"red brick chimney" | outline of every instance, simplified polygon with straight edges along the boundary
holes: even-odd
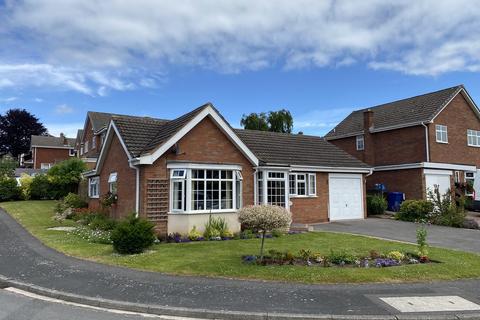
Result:
[[[374,113],[371,109],[367,109],[367,110],[363,112],[364,130],[366,131],[374,127],[374,124],[373,119]]]
[[[60,138],[62,139],[63,143],[63,145],[68,145],[68,141],[65,135],[63,134],[65,133],[60,133]]]

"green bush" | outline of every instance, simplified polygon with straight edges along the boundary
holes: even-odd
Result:
[[[18,185],[16,180],[12,178],[0,178],[0,201],[4,201],[19,200],[21,197],[21,190],[19,186]]]
[[[150,222],[141,218],[137,218],[133,215],[129,216],[129,217],[117,224],[111,235],[114,250],[122,254],[133,254],[140,253],[153,244],[155,240],[154,225]]]
[[[220,237],[228,237],[232,236],[231,232],[228,229],[228,224],[225,219],[226,218],[219,217],[217,218],[210,216],[209,219],[205,225],[205,229],[204,234],[205,239],[208,239]]]
[[[72,208],[84,208],[88,206],[88,203],[84,200],[78,195],[74,193],[69,193],[64,197],[63,201],[65,205],[66,206]]]
[[[432,217],[431,222],[435,224],[454,227],[462,227],[466,216],[465,210],[463,205],[457,206],[449,190],[445,194],[441,195],[438,191],[436,192],[429,191],[428,196],[429,200],[433,203],[433,213]]]
[[[30,187],[30,197],[34,200],[53,199],[52,184],[48,178],[45,174],[40,174],[35,176],[31,182]]]
[[[331,250],[329,255],[328,255],[324,258],[329,262],[333,264],[339,264],[337,265],[344,264],[354,264],[357,259],[357,257],[351,253],[344,251],[335,251]]]
[[[379,195],[375,195],[371,196],[367,196],[367,211],[369,215],[379,215],[384,214],[386,210],[388,205],[386,200],[383,196]]]
[[[97,230],[108,231],[112,230],[116,227],[117,223],[116,221],[110,218],[103,214],[95,214],[88,224],[88,227],[93,230]]]
[[[394,216],[399,220],[415,222],[415,221],[428,220],[430,219],[430,216],[433,210],[433,203],[429,201],[423,200],[406,200],[401,204],[399,212]]]
[[[188,238],[193,241],[195,241],[199,239],[202,235],[201,233],[197,231],[196,226],[193,226],[193,227],[188,234]]]

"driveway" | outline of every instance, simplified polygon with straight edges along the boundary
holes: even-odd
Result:
[[[343,232],[364,235],[414,243],[416,242],[416,230],[419,224],[388,219],[373,218],[369,218],[364,220],[334,222],[327,224],[319,224],[314,226],[314,231],[326,231]],[[427,226],[428,232],[427,241],[432,246],[454,249],[471,252],[480,253],[480,230],[475,230],[438,226],[431,225]]]

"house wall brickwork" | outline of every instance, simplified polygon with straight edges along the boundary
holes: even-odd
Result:
[[[328,222],[329,187],[328,184],[328,173],[316,173],[317,193],[317,197],[295,197],[291,198],[292,206],[291,204],[290,210],[292,213],[292,217],[293,223],[309,224],[312,223]]]
[[[65,160],[70,159],[69,150],[70,149],[53,148],[37,147],[33,147],[32,154],[34,158],[34,169],[41,169],[41,163],[47,163],[54,164]]]
[[[388,192],[404,192],[406,199],[421,199],[425,197],[425,184],[424,180],[423,169],[419,168],[420,169],[409,169],[389,171],[377,171],[367,178],[367,190],[373,190],[375,184],[380,183],[384,184],[386,187]]]
[[[432,124],[429,125],[430,162],[435,162],[474,165],[480,168],[480,148],[476,147],[471,147],[467,145],[467,129],[480,131],[480,121],[465,99],[462,94],[458,94],[442,112],[437,117]],[[435,125],[437,124],[446,125],[448,132],[448,144],[445,144],[436,142],[436,134]]]
[[[94,133],[91,124],[90,119],[87,118],[87,122],[82,141],[83,145],[85,146],[85,145],[88,140],[88,151],[83,153],[81,156],[79,150],[78,153],[82,158],[96,158],[98,155],[101,149],[100,140],[100,136],[98,135],[95,136],[95,140],[96,144],[95,148],[92,147],[92,139],[94,135]]]
[[[115,133],[114,134],[110,146],[109,146],[99,175],[100,179],[100,186],[99,190],[100,198],[107,193],[109,190],[108,180],[110,173],[117,172],[117,188],[118,202],[110,208],[109,213],[112,218],[119,219],[127,216],[135,211],[136,177],[136,173],[135,169],[130,168],[128,162],[128,157],[119,140]],[[90,199],[89,204],[89,208],[94,209],[100,209],[100,199]]]

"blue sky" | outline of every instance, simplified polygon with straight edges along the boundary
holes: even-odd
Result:
[[[11,107],[25,108],[40,118],[52,134],[64,132],[71,136],[83,123],[86,111],[91,110],[166,118],[174,118],[208,101],[212,102],[234,126],[238,127],[242,114],[286,108],[293,113],[295,130],[321,136],[353,110],[463,83],[476,101],[480,101],[480,7],[458,1],[338,1],[181,1],[169,2],[141,0],[133,7],[122,1],[103,1],[99,3],[72,0],[68,1],[0,1],[0,113]]]

